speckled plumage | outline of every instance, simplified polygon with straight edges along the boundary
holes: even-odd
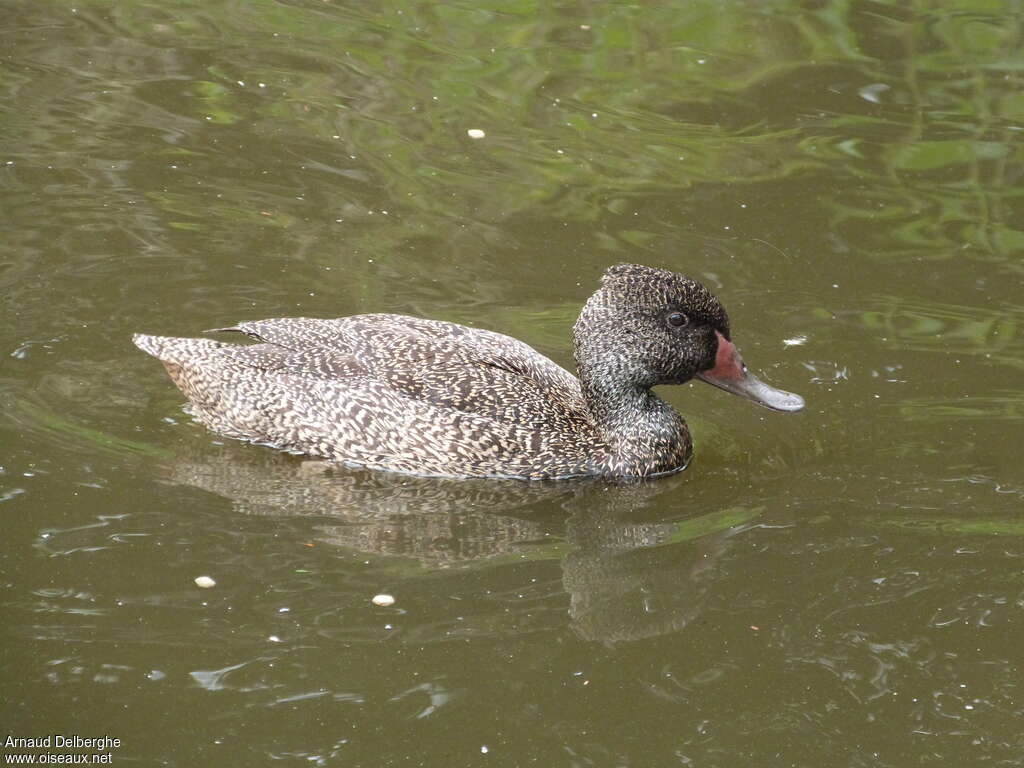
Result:
[[[685,421],[650,389],[658,384],[683,383],[714,365],[717,333],[729,338],[728,318],[718,301],[699,283],[672,272],[635,265],[620,265],[607,269],[599,289],[588,299],[573,329],[579,379],[519,340],[504,335],[446,322],[387,314],[368,314],[336,319],[286,318],[247,322],[217,331],[240,331],[259,342],[243,346],[204,339],[135,335],[135,344],[163,362],[172,379],[190,401],[194,416],[212,430],[231,437],[266,443],[288,450],[373,468],[429,475],[547,478],[593,475],[641,477],[683,469],[692,451]],[[684,328],[671,328],[664,320],[672,312],[686,313]]]

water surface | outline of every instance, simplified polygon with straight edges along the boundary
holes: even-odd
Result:
[[[1024,625],[1024,343],[1023,16],[1020,2],[710,2],[623,3],[53,2],[0,2],[0,208],[5,226],[0,262],[0,505],[6,528],[0,552],[4,729],[17,738],[55,733],[118,737],[112,765],[846,766],[1019,765],[1024,749],[1021,630]],[[251,318],[398,312],[463,322],[515,335],[571,368],[570,324],[607,264],[625,261],[671,267],[706,282],[724,301],[745,360],[768,381],[808,399],[801,415],[775,414],[698,383],[662,392],[691,422],[697,457],[684,474],[642,484],[446,481],[356,472],[220,439],[190,421],[159,365],[129,344],[132,331],[185,335]],[[372,605],[376,593],[394,594],[394,607]]]

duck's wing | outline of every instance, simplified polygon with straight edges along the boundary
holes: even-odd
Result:
[[[270,443],[286,449],[374,467],[425,474],[554,477],[588,473],[595,434],[574,377],[526,345],[501,334],[411,318],[372,315],[336,320],[283,319],[244,323],[232,328],[257,340],[257,344],[239,345],[206,339],[135,336],[136,345],[163,361],[172,379],[190,400],[194,415],[207,426],[228,436]]]
[[[262,343],[248,346],[228,345],[220,352],[234,361],[265,370],[326,379],[365,377],[379,381],[403,393],[439,406],[529,425],[585,417],[577,378],[525,343],[503,334],[441,321],[387,314],[368,314],[336,319],[286,318],[255,321],[215,330],[241,332]]]
[[[350,357],[372,373],[380,369],[431,361],[442,362],[444,358],[482,365],[490,365],[535,378],[544,385],[577,387],[576,377],[520,340],[495,332],[443,321],[383,313],[358,315],[335,319],[301,318],[282,318],[245,322],[226,328],[212,329],[212,332],[241,332],[254,339],[296,352],[318,350]]]

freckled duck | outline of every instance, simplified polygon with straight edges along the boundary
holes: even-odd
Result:
[[[793,412],[803,407],[802,397],[770,387],[748,372],[731,340],[728,316],[719,301],[701,284],[674,272],[636,265],[608,267],[596,292],[587,300],[573,329],[578,378],[522,342],[502,334],[446,322],[389,314],[368,314],[335,319],[287,318],[247,322],[214,331],[241,332],[259,343],[240,345],[204,339],[134,335],[134,344],[163,362],[172,380],[190,400],[192,415],[215,432],[353,465],[426,475],[504,477],[533,479],[581,476],[645,477],[682,469],[693,453],[688,427],[674,409],[650,390],[658,384],[682,384],[695,377],[773,409]]]

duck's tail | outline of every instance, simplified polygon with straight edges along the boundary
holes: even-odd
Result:
[[[162,351],[168,341],[172,341],[171,337],[162,337],[137,333],[132,335],[132,341],[138,348],[151,355],[158,358],[162,358]]]
[[[136,333],[132,338],[133,343],[142,350],[160,360],[172,381],[185,395],[191,403],[193,415],[207,425],[226,433],[230,433],[230,428],[220,424],[216,407],[220,397],[217,380],[219,372],[223,366],[223,360],[219,359],[218,350],[229,345],[207,339],[157,336]]]
[[[131,339],[135,345],[145,352],[167,363],[172,363],[180,365],[206,358],[215,350],[225,345],[221,342],[198,338],[169,337],[140,334],[134,334]]]

